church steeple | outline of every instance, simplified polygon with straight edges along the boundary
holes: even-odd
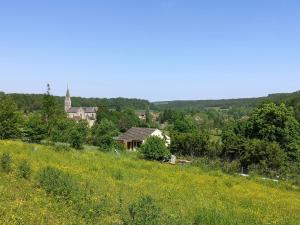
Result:
[[[67,111],[72,107],[71,100],[70,92],[68,86],[67,89],[65,100],[65,112],[69,112]]]

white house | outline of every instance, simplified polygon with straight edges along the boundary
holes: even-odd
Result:
[[[168,136],[163,134],[159,129],[149,128],[145,128],[133,127],[127,131],[116,138],[116,140],[123,144],[126,149],[130,150],[134,150],[139,147],[146,141],[148,137],[152,136],[156,136],[161,138],[161,139],[165,140],[166,144],[166,146],[169,146],[171,142],[169,137]]]

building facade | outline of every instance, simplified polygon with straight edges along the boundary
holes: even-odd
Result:
[[[65,99],[65,111],[67,114],[68,118],[74,119],[76,121],[84,120],[85,121],[88,123],[89,127],[91,127],[95,124],[96,120],[96,115],[98,108],[96,107],[72,107],[72,104],[71,97],[69,89],[67,89],[67,91]]]

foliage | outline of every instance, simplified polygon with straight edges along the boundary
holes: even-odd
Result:
[[[47,132],[45,124],[43,122],[41,115],[37,113],[32,113],[26,118],[24,126],[23,135],[23,140],[32,143],[39,143],[44,139],[46,138],[46,134]]]
[[[47,84],[47,91],[43,98],[42,105],[41,109],[42,115],[43,120],[46,125],[47,133],[47,135],[51,137],[55,127],[59,122],[59,120],[60,118],[65,117],[62,106],[60,107],[54,96],[50,94],[51,89],[50,88],[50,84]]]
[[[90,98],[72,97],[72,106],[77,107],[83,106],[84,107],[94,106],[92,107],[101,106],[106,106],[112,109],[122,109],[129,108],[137,110],[141,110],[148,106],[152,109],[157,108],[147,100],[136,99],[120,98],[103,99],[97,98]],[[13,93],[15,94],[6,94],[9,96],[16,102],[17,106],[25,112],[29,112],[40,111],[43,107],[44,95],[40,94],[19,94]],[[65,97],[54,96],[55,101],[58,103],[60,108],[63,108],[64,102]]]
[[[139,118],[138,118],[133,110],[127,109],[121,112],[118,123],[118,127],[121,132],[125,132],[126,131],[132,127],[139,126],[140,122]]]
[[[163,160],[170,157],[170,152],[166,145],[165,141],[159,137],[155,136],[152,136],[147,139],[146,139],[145,143],[141,146],[139,150],[145,159],[156,160]]]
[[[78,190],[77,184],[76,183],[70,174],[64,172],[58,169],[51,167],[46,167],[39,172],[38,177],[38,184],[49,194],[51,194],[57,198],[62,200],[69,201],[74,200],[74,196],[75,196]]]
[[[251,115],[248,122],[246,132],[246,136],[250,138],[255,138],[272,142],[277,142],[287,153],[290,159],[296,160],[297,151],[299,151],[299,142],[300,128],[299,124],[295,118],[292,109],[287,108],[284,103],[278,106],[273,103],[266,103],[260,107],[255,110]]]
[[[116,143],[114,139],[113,138],[117,136],[119,134],[118,130],[116,126],[113,122],[106,119],[102,119],[100,122],[93,126],[92,131],[92,139],[93,144],[102,148],[103,149],[110,149],[116,145]]]
[[[0,139],[10,139],[19,137],[21,132],[20,130],[21,122],[21,116],[18,111],[16,105],[11,98],[5,96],[1,98],[0,99]]]
[[[125,224],[132,225],[157,225],[159,224],[160,210],[153,198],[149,196],[145,196],[147,197],[143,197],[136,202],[130,204],[128,208],[129,212],[130,218],[128,222],[125,222]]]
[[[12,159],[10,154],[8,153],[3,153],[1,158],[0,161],[1,168],[3,172],[7,173],[11,172],[12,168]]]
[[[19,177],[26,179],[30,179],[32,172],[31,166],[30,165],[28,161],[24,160],[23,160],[18,167],[18,173]]]
[[[209,150],[210,152],[209,145],[209,137],[207,133],[203,132],[196,132],[192,133],[176,133],[172,135],[171,147],[171,152],[174,154],[184,155],[188,156],[197,157],[209,156]]]
[[[64,115],[65,116],[57,116],[55,123],[52,124],[52,127],[50,135],[48,137],[51,141],[56,142],[68,143],[70,140],[70,132],[76,125],[76,121],[73,120],[68,118]]]
[[[246,140],[243,147],[243,154],[241,157],[241,161],[242,165],[246,167],[246,168],[251,165],[260,165],[262,169],[261,168],[261,173],[263,174],[267,174],[273,171],[279,171],[284,167],[287,157],[285,153],[276,142],[270,142],[263,140],[253,139],[249,139],[251,140]]]
[[[182,119],[178,119],[174,122],[173,129],[174,132],[183,133],[190,133],[195,132],[197,131],[197,127],[193,118],[189,117],[185,117]]]
[[[221,136],[223,145],[223,149],[221,155],[221,157],[225,159],[234,160],[239,159],[242,153],[242,150],[241,145],[242,147],[245,141],[245,133],[246,121],[240,120],[241,121],[234,122],[230,122],[223,131]]]
[[[71,146],[72,147],[76,149],[81,149],[83,148],[83,144],[86,142],[88,129],[87,125],[84,121],[80,121],[80,122],[74,124],[72,128],[71,129],[69,138],[69,142]]]

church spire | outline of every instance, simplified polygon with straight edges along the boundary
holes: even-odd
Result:
[[[65,100],[65,112],[68,112],[69,110],[72,106],[71,102],[71,98],[69,88],[67,85],[67,90]]]

